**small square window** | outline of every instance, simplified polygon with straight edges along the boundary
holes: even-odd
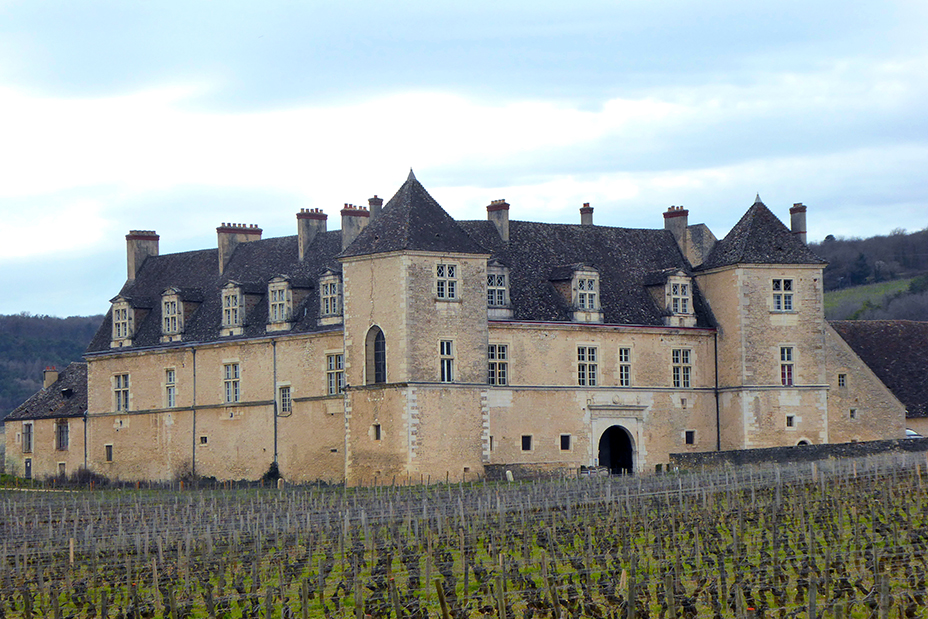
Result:
[[[560,434],[560,451],[570,451],[571,447],[571,434]]]
[[[787,415],[786,418],[786,427],[795,427],[795,416],[793,415]]]
[[[847,386],[847,375],[845,374],[838,374],[838,386],[839,388],[843,388]]]
[[[851,408],[849,411],[849,418],[852,419],[857,419],[857,414],[858,412],[856,408]]]
[[[695,445],[695,430],[685,430],[685,445]]]
[[[532,435],[522,435],[521,440],[521,447],[522,451],[532,451]]]
[[[206,445],[208,442],[208,437],[206,436],[200,436],[199,441],[200,444],[202,445]]]

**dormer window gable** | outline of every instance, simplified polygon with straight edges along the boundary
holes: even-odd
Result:
[[[184,308],[183,301],[180,294],[180,290],[176,288],[170,288],[163,291],[161,299],[161,313],[162,319],[161,324],[162,342],[176,341],[180,339],[184,329]]]
[[[236,282],[229,282],[221,289],[221,301],[222,307],[221,328],[220,335],[224,336],[241,335],[243,331],[245,312],[244,299],[242,288],[240,284]]]
[[[551,280],[570,305],[573,321],[577,322],[600,323],[603,319],[601,301],[601,286],[602,280],[599,270],[591,265],[577,264],[557,268],[552,275]]]
[[[319,301],[320,303],[318,325],[325,325],[340,324],[342,321],[343,303],[341,277],[339,273],[327,268],[319,278]]]
[[[289,279],[285,276],[275,276],[268,284],[268,316],[267,331],[274,331],[289,330],[292,326],[291,322],[293,302],[293,294]]]
[[[696,318],[693,301],[694,295],[694,284],[692,278],[685,271],[678,269],[670,269],[653,274],[647,284],[655,301],[661,309],[666,326],[685,327],[692,327],[696,325]]]
[[[112,306],[111,314],[112,320],[112,329],[111,348],[123,347],[132,345],[132,339],[135,333],[135,325],[136,321],[135,310],[131,303],[130,298],[119,296],[111,300]]]
[[[508,267],[495,259],[487,263],[487,296],[488,318],[493,319],[508,319],[512,317],[510,294],[510,272]]]

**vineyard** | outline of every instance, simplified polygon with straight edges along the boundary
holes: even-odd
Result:
[[[548,618],[799,617],[928,617],[925,581],[928,515],[924,456],[897,456],[771,468],[743,468],[647,477],[575,479],[516,484],[448,484],[426,487],[236,489],[192,490],[0,491],[0,617],[100,618],[277,617],[385,618],[466,617]]]

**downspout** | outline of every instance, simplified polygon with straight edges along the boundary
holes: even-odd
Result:
[[[716,327],[713,337],[714,341],[714,366],[715,382],[714,393],[715,397],[717,441],[716,448],[717,451],[721,451],[720,407],[719,378],[718,345],[718,331]]]
[[[273,461],[279,472],[278,455],[278,398],[277,375],[277,344],[276,340],[272,340],[273,376],[273,389],[272,393],[273,399],[273,414],[274,418],[273,423]]]
[[[86,409],[83,414],[83,437],[84,447],[83,445],[84,456],[83,461],[84,459],[83,467],[86,471],[88,465],[88,461],[87,424],[87,420],[88,412]]]
[[[195,346],[192,350],[193,381],[192,422],[192,476],[196,479],[196,445],[197,397],[197,374],[196,351]]]

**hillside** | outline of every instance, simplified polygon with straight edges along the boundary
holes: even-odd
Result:
[[[54,366],[61,369],[71,362],[80,360],[83,353],[102,321],[103,316],[57,318],[46,316],[23,314],[0,316],[0,420],[27,398],[42,387],[42,372],[46,366]]]

